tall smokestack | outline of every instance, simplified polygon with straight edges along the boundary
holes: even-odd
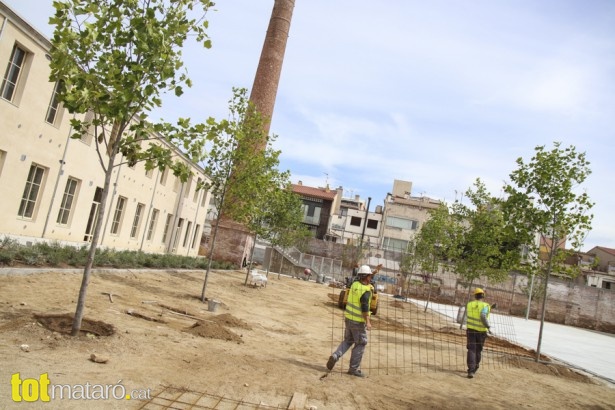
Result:
[[[289,31],[295,0],[275,0],[270,20],[254,80],[250,98],[256,109],[261,115],[264,121],[264,134],[268,135],[274,108]]]
[[[270,20],[255,77],[250,97],[255,110],[259,113],[263,123],[263,133],[264,139],[251,148],[256,153],[265,149],[270,128],[285,51],[295,0],[275,0]],[[249,251],[252,247],[253,237],[246,227],[239,223],[229,220],[223,214],[218,222],[217,239],[221,244],[215,248],[216,252],[212,259],[230,261],[241,267],[249,258]],[[240,201],[240,198],[233,198],[231,193],[225,200],[230,201]],[[241,168],[241,163],[233,165]]]

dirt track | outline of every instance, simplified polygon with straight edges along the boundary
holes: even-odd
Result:
[[[36,378],[46,372],[52,384],[116,384],[119,379],[126,389],[149,390],[150,397],[161,395],[159,404],[170,407],[175,399],[199,403],[194,408],[232,408],[242,401],[242,408],[287,408],[291,400],[316,409],[429,409],[482,407],[491,409],[530,408],[548,409],[552,408],[615,409],[615,388],[562,366],[540,364],[522,358],[530,354],[523,349],[490,340],[493,351],[504,348],[506,361],[494,353],[474,379],[465,378],[463,359],[463,334],[452,328],[431,326],[434,322],[412,320],[413,314],[400,314],[395,300],[384,300],[370,336],[370,350],[364,359],[364,367],[370,378],[361,380],[345,374],[343,361],[328,375],[324,365],[330,352],[340,340],[340,312],[336,307],[336,290],[316,283],[271,275],[267,288],[244,287],[245,272],[215,272],[210,275],[207,297],[221,302],[215,313],[199,300],[204,274],[199,271],[159,272],[135,272],[94,274],[88,293],[86,318],[94,323],[87,333],[75,339],[61,332],[71,320],[52,319],[49,315],[73,314],[81,278],[79,273],[42,273],[24,276],[0,276],[0,353],[3,365],[0,371],[0,399],[3,407],[17,408],[11,400],[11,375],[19,372],[22,379]],[[94,408],[161,408],[146,400],[123,401],[112,399],[86,403]],[[415,355],[402,361],[391,345],[412,347],[403,356]],[[61,408],[84,408],[84,402],[63,400]]]

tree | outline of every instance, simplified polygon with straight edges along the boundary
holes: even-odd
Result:
[[[452,233],[456,225],[456,221],[451,216],[447,205],[442,203],[439,207],[429,212],[430,217],[421,227],[414,239],[410,241],[406,252],[402,257],[400,264],[400,268],[405,279],[418,268],[423,272],[433,272],[437,270],[438,266],[438,259],[444,256],[446,250],[452,247],[452,241],[455,237]]]
[[[560,272],[565,270],[563,263],[569,251],[564,250],[563,245],[568,239],[573,249],[569,252],[579,251],[586,234],[590,230],[593,215],[588,213],[594,204],[580,186],[591,173],[585,153],[579,153],[573,145],[563,149],[560,142],[555,142],[552,149],[548,150],[543,146],[536,146],[534,156],[527,164],[519,157],[516,162],[519,167],[510,174],[511,183],[505,185],[504,191],[508,195],[504,205],[505,217],[514,228],[515,233],[530,249],[529,256],[535,263],[543,268],[544,282],[544,294],[542,299],[541,320],[537,350],[536,361],[539,360],[543,329],[546,310],[548,282],[551,272],[556,271]],[[542,237],[539,245],[534,239],[537,233]],[[542,253],[540,247],[545,248]]]
[[[284,248],[295,244],[310,235],[309,231],[302,222],[303,216],[301,206],[302,202],[299,196],[293,192],[290,182],[286,182],[284,186],[277,186],[267,191],[263,191],[261,198],[261,203],[257,208],[257,213],[250,220],[249,226],[254,235],[254,243],[252,251],[253,254],[257,236],[266,240],[273,246],[279,246]],[[287,173],[282,174],[286,180]],[[252,256],[250,256],[250,264],[252,261]],[[248,275],[246,275],[246,282],[247,284]]]
[[[71,122],[73,129],[72,138],[79,138],[86,132],[93,132],[100,163],[105,175],[101,204],[80,289],[72,330],[73,337],[80,331],[88,285],[103,222],[113,169],[119,165],[116,161],[117,154],[121,153],[125,161],[132,165],[143,160],[147,170],[171,168],[175,175],[186,181],[190,172],[187,165],[173,158],[173,150],[158,139],[163,139],[174,145],[180,145],[187,156],[196,161],[201,159],[204,141],[202,137],[208,133],[208,126],[203,124],[191,125],[189,120],[180,119],[175,126],[167,123],[153,124],[146,121],[146,113],[161,105],[161,92],[170,91],[179,97],[182,93],[182,85],[191,86],[190,80],[185,73],[178,74],[182,66],[181,49],[189,34],[196,34],[196,40],[210,48],[210,42],[206,34],[207,20],[190,18],[189,14],[198,3],[202,8],[203,16],[213,4],[206,0],[66,0],[53,2],[56,12],[49,22],[55,26],[52,40],[50,81],[62,82],[60,100],[70,113],[75,114]],[[148,148],[141,147],[149,141]]]
[[[460,276],[472,285],[475,280],[481,277],[485,277],[492,282],[498,282],[504,279],[508,274],[509,270],[517,266],[520,259],[520,251],[519,247],[509,245],[513,240],[511,232],[507,227],[501,205],[501,201],[490,195],[482,181],[478,179],[474,182],[474,187],[467,190],[465,195],[470,201],[470,206],[465,205],[458,201],[453,204],[453,212],[461,227],[458,238],[453,242],[457,247],[448,251],[454,260],[456,270]]]
[[[423,272],[428,272],[426,279],[429,286],[429,290],[428,299],[425,308],[426,311],[431,295],[433,274],[438,272],[440,265],[445,272],[448,268],[449,264],[439,264],[442,259],[448,260],[450,256],[454,256],[453,251],[457,249],[461,231],[461,226],[456,219],[452,216],[448,207],[446,204],[441,204],[438,208],[430,212],[430,219],[425,222],[418,233],[416,241],[416,248],[418,255],[420,255],[419,263]]]
[[[280,151],[272,150],[271,142],[275,140],[275,136],[265,138],[262,116],[255,110],[246,95],[246,88],[233,88],[233,98],[229,101],[230,118],[219,123],[205,166],[205,171],[211,180],[204,183],[204,188],[209,190],[217,203],[217,214],[210,246],[209,264],[206,272],[200,300],[205,301],[205,296],[209,274],[214,253],[218,228],[223,217],[253,229],[260,229],[263,213],[261,209],[268,196],[275,194],[277,189],[288,184],[288,172],[280,173],[277,169]],[[266,146],[262,150],[262,141],[266,141]]]

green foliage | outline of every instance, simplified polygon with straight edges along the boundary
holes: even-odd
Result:
[[[214,3],[206,0],[122,0],[68,0],[54,3],[56,12],[49,22],[56,27],[52,40],[50,80],[63,83],[59,97],[68,112],[79,114],[92,113],[92,118],[76,116],[71,120],[75,139],[87,132],[93,133],[99,150],[102,167],[106,170],[114,166],[113,161],[104,164],[102,153],[106,152],[112,159],[119,151],[129,165],[146,160],[146,169],[169,168],[184,181],[189,177],[189,171],[182,161],[173,160],[174,151],[157,143],[143,144],[160,137],[181,148],[187,156],[196,162],[202,159],[204,142],[210,135],[211,123],[191,125],[189,119],[179,119],[176,124],[149,124],[144,114],[161,105],[161,94],[166,91],[181,96],[183,85],[190,86],[190,80],[182,69],[181,49],[190,34],[209,49],[211,45],[205,31],[208,25],[204,18],[191,18],[196,4],[201,5],[203,16]],[[101,143],[107,149],[100,149]]]
[[[302,223],[303,217],[301,206],[302,202],[299,196],[293,192],[290,182],[286,182],[286,186],[282,187],[275,186],[266,192],[270,195],[262,195],[263,204],[257,210],[258,213],[251,220],[250,227],[261,237],[269,241],[274,246],[279,246],[284,248],[292,246],[298,247],[312,236],[307,227]],[[274,184],[278,182],[273,181]]]
[[[512,230],[517,237],[530,248],[529,256],[531,269],[543,275],[542,306],[541,323],[536,351],[536,360],[539,361],[547,299],[548,282],[551,271],[574,277],[580,271],[578,267],[565,266],[564,262],[567,256],[579,250],[586,234],[591,228],[592,215],[588,212],[594,205],[585,191],[580,190],[580,186],[591,173],[585,153],[578,153],[573,145],[563,149],[557,141],[549,152],[544,146],[536,146],[534,155],[528,164],[521,158],[517,159],[518,168],[510,174],[512,184],[507,184],[504,189],[508,197],[503,207],[505,218],[515,226]],[[566,241],[570,241],[572,249],[568,250],[560,248]],[[535,243],[534,238],[537,233],[541,236],[541,244]],[[543,245],[546,252],[540,252]]]
[[[195,35],[195,39],[207,48],[211,46],[205,31],[208,26],[204,16],[213,3],[208,0],[54,0],[55,15],[48,22],[55,27],[51,43],[50,81],[62,83],[58,97],[64,106],[73,116],[71,123],[74,138],[81,138],[85,133],[93,135],[100,163],[105,175],[100,207],[80,290],[72,332],[76,336],[81,326],[90,272],[97,248],[111,184],[111,177],[118,153],[122,154],[125,162],[131,165],[144,160],[146,170],[170,168],[184,183],[191,175],[190,169],[172,146],[178,147],[191,160],[196,162],[202,159],[206,140],[216,135],[218,124],[211,118],[204,124],[191,125],[189,119],[178,119],[176,126],[168,123],[152,124],[147,121],[147,113],[161,105],[162,92],[170,92],[178,96],[182,94],[183,86],[190,86],[191,82],[182,68],[181,50],[189,35]],[[196,5],[201,6],[202,16],[192,16]]]
[[[505,191],[508,196],[503,207],[504,213],[515,236],[530,248],[531,261],[538,270],[542,264],[538,258],[542,255],[546,260],[546,266],[542,267],[541,271],[548,274],[554,269],[561,273],[565,272],[564,261],[569,254],[579,250],[586,235],[590,229],[593,215],[589,213],[594,204],[584,190],[579,187],[591,173],[585,153],[578,153],[573,145],[563,149],[560,143],[556,142],[553,149],[548,150],[543,146],[536,146],[534,157],[526,164],[522,158],[517,159],[518,168],[510,174],[511,184],[505,185]],[[544,248],[542,253],[535,240],[536,233],[541,235]],[[558,249],[565,240],[572,246],[570,250]],[[572,276],[577,273],[569,272]]]
[[[229,101],[230,119],[222,121],[217,125],[216,132],[205,166],[205,172],[211,180],[204,183],[204,187],[209,190],[216,199],[219,218],[228,218],[234,221],[246,224],[255,229],[261,225],[262,214],[258,211],[273,198],[274,202],[277,195],[281,195],[288,184],[289,173],[277,171],[280,152],[272,149],[271,143],[275,140],[275,136],[268,137],[264,130],[264,121],[260,114],[254,110],[247,97],[247,90],[243,88],[233,88],[233,98]]]
[[[454,259],[456,270],[461,277],[470,283],[482,276],[493,282],[498,282],[506,278],[510,270],[518,266],[521,254],[519,247],[509,246],[513,239],[512,232],[508,227],[502,211],[501,202],[489,194],[483,182],[478,178],[474,184],[474,188],[468,189],[465,194],[470,201],[470,205],[465,205],[457,201],[453,205],[453,212],[460,228],[455,232],[456,238],[451,242],[452,248],[447,251]]]
[[[214,199],[218,213],[212,236],[210,248],[210,256],[214,254],[218,225],[223,218],[244,224],[255,234],[277,241],[290,241],[290,235],[285,229],[284,224],[290,224],[290,228],[296,225],[296,220],[299,210],[297,201],[289,195],[289,173],[278,171],[280,151],[273,150],[271,144],[275,136],[268,137],[265,130],[264,119],[248,99],[246,88],[233,88],[233,96],[229,102],[229,119],[216,124],[216,132],[204,169],[210,179],[203,184],[204,188],[210,191]],[[204,301],[209,269],[206,274],[201,297]]]
[[[85,247],[77,248],[70,246],[62,246],[56,243],[37,243],[30,246],[22,245],[16,241],[5,237],[0,242],[0,266],[28,265],[34,267],[64,267],[68,266],[77,267],[84,267],[87,260],[88,252]],[[118,251],[111,249],[101,249],[96,255],[94,265],[100,267],[131,269],[145,268],[160,269],[206,269],[208,265],[208,259],[166,254],[149,254],[137,251]],[[213,261],[211,266],[215,269],[235,269],[233,265],[227,262],[219,262]]]
[[[459,222],[457,217],[451,214],[447,204],[442,204],[436,209],[430,211],[430,219],[424,223],[416,237],[410,243],[406,254],[402,257],[401,266],[402,275],[406,276],[418,269],[424,272],[436,272],[440,265],[440,261],[456,257],[459,238],[462,232],[462,227]],[[443,264],[442,266],[446,269],[449,265]]]

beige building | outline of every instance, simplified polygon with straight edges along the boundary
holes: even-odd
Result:
[[[352,198],[348,197],[343,197],[343,187],[337,189],[340,200],[337,208],[331,217],[329,231],[328,240],[349,245],[359,245],[363,238],[363,244],[371,247],[375,247],[379,246],[379,237],[382,220],[382,206],[378,205],[375,212],[366,211],[366,202],[356,195]]]
[[[39,241],[52,241],[79,246],[87,245],[91,240],[104,182],[104,174],[92,135],[85,133],[81,139],[71,139],[70,115],[56,100],[56,84],[49,82],[49,57],[50,41],[0,1],[0,72],[2,79],[0,86],[0,194],[0,235],[18,240],[23,243]],[[125,164],[116,167],[112,179],[114,189],[109,194],[100,246],[122,250],[140,250],[151,253],[169,253],[197,256],[209,199],[208,193],[196,188],[198,182],[206,179],[202,168],[190,163],[177,149],[178,157],[183,158],[192,168],[193,176],[188,182],[182,183],[168,171],[162,172],[157,170],[146,172],[142,163],[131,167]],[[160,138],[159,144],[167,144]]]
[[[408,245],[418,232],[424,223],[430,218],[429,211],[433,209],[437,209],[441,203],[439,200],[431,199],[427,197],[412,197],[411,194],[412,183],[408,181],[394,180],[393,191],[387,194],[385,201],[381,235],[381,247],[386,250],[405,251]]]

